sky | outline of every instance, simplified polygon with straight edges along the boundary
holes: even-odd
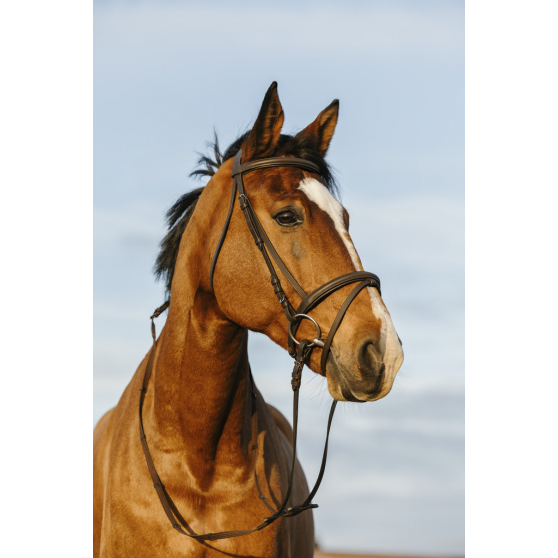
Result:
[[[332,430],[327,472],[315,502],[321,506],[314,512],[317,542],[326,550],[451,555],[464,555],[464,3],[449,1],[440,2],[180,2],[94,2],[94,422],[115,404],[150,346],[149,316],[164,300],[163,286],[155,282],[152,269],[164,228],[164,211],[183,193],[201,184],[188,177],[215,128],[224,147],[252,124],[271,81],[277,81],[288,133],[306,127],[335,97],[340,100],[339,122],[328,155],[341,187],[341,200],[351,215],[351,235],[365,268],[381,276],[383,297],[404,346],[405,361],[389,396],[375,403],[339,405]],[[318,472],[330,399],[324,380],[305,369],[301,397],[298,455],[311,484]],[[254,377],[265,398],[291,417],[290,356],[263,336],[250,333],[249,352]]]

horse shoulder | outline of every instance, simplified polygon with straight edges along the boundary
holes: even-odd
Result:
[[[109,468],[109,455],[110,437],[109,432],[111,425],[111,419],[114,409],[111,409],[101,417],[94,429],[93,438],[93,506],[94,510],[93,517],[94,526],[93,531],[93,553],[95,558],[100,556],[101,536],[105,498],[105,490]]]
[[[113,504],[121,505],[126,496],[127,482],[123,482],[123,478],[134,477],[134,471],[138,466],[137,462],[139,457],[136,453],[134,443],[139,436],[137,432],[137,393],[147,361],[146,355],[122,395],[117,405],[102,416],[95,427],[93,436],[94,514],[94,558],[111,554],[113,546],[111,540],[115,524],[104,524],[111,521],[110,509]]]
[[[290,424],[284,415],[275,407],[268,403],[267,406],[276,424],[279,429],[284,435],[292,446],[292,436],[293,432],[292,428]]]

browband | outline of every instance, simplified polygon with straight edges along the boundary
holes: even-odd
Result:
[[[299,168],[315,173],[320,174],[320,170],[318,166],[312,162],[305,159],[288,157],[276,157],[259,160],[237,165],[237,160],[235,156],[235,164],[233,167],[232,176],[234,177],[239,174],[244,174],[251,171],[266,168],[272,168],[290,166]]]

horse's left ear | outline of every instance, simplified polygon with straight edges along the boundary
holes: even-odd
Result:
[[[314,122],[313,122],[303,130],[297,134],[297,136],[311,141],[322,156],[325,156],[334,133],[337,124],[339,109],[339,100],[336,99],[326,108],[320,113]]]

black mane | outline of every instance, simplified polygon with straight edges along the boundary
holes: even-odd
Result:
[[[166,298],[170,296],[171,285],[181,239],[203,190],[203,186],[181,196],[166,213],[168,232],[160,244],[160,250],[154,268],[156,279],[164,281],[166,290]],[[320,174],[326,186],[335,196],[338,192],[338,187],[330,167],[323,157],[308,140],[299,137],[281,134],[273,156],[289,156],[306,159],[316,164],[320,170]],[[250,131],[246,131],[239,137],[221,154],[217,134],[215,133],[213,142],[208,142],[207,147],[213,152],[209,155],[201,154],[197,162],[198,167],[189,176],[197,178],[212,177],[223,163],[237,154]]]

